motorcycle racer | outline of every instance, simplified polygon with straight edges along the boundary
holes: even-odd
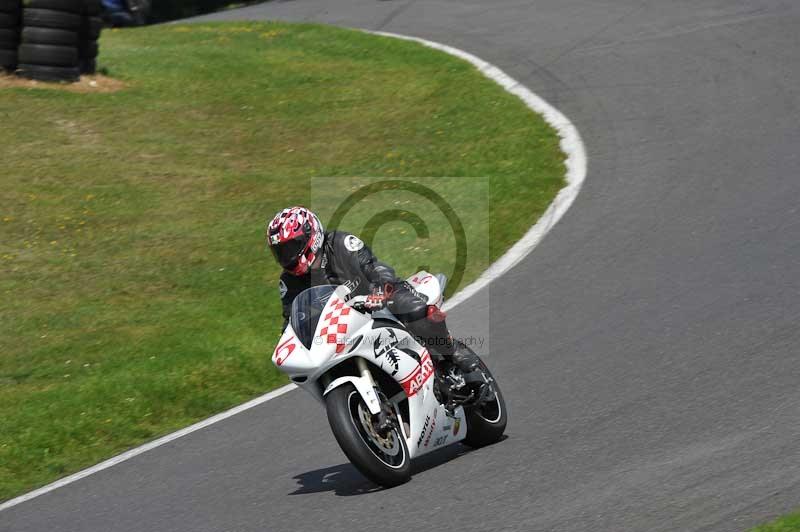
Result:
[[[445,315],[437,307],[428,305],[425,297],[416,292],[408,282],[397,278],[393,269],[377,259],[370,249],[355,235],[342,231],[325,231],[318,217],[310,210],[300,205],[281,210],[267,225],[266,238],[268,247],[283,270],[278,284],[283,308],[284,328],[288,322],[293,301],[298,294],[308,288],[320,285],[346,285],[353,295],[367,296],[365,307],[371,312],[386,307],[415,336],[428,348],[451,362],[465,373],[474,372],[478,367],[480,359],[460,342],[454,342],[445,323]]]

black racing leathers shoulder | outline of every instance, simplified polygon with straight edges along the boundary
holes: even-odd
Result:
[[[341,231],[326,232],[320,260],[314,264],[309,273],[303,276],[294,276],[286,272],[281,275],[279,285],[284,319],[289,320],[292,302],[299,293],[310,287],[328,284],[337,285],[347,284],[355,295],[364,295],[369,293],[372,285],[381,285],[397,282],[394,269],[379,261],[368,247],[354,235]]]

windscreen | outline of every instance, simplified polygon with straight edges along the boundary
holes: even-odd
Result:
[[[315,331],[323,309],[335,290],[337,286],[329,285],[323,285],[307,289],[299,294],[293,302],[290,319],[290,323],[298,338],[307,349],[311,349],[311,345],[313,340]]]

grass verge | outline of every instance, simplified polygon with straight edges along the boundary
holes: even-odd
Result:
[[[780,518],[770,523],[753,528],[750,532],[800,532],[800,513],[795,513]]]
[[[308,201],[310,178],[317,176],[447,176],[462,178],[459,194],[470,195],[470,176],[490,176],[490,248],[484,262],[469,264],[472,277],[508,248],[540,215],[563,184],[564,168],[556,134],[522,104],[463,62],[416,44],[317,25],[241,23],[155,27],[103,33],[100,64],[120,84],[113,90],[71,92],[55,88],[0,86],[0,144],[2,151],[0,225],[0,500],[6,499],[248,399],[285,382],[268,361],[281,323],[276,284],[278,271],[262,244],[263,224],[279,207]],[[379,247],[375,251],[403,273],[404,253]]]

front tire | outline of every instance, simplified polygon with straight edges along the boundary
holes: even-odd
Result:
[[[482,371],[491,380],[495,393],[495,398],[479,406],[465,406],[465,411],[467,422],[467,434],[463,443],[475,448],[486,446],[497,442],[501,440],[507,424],[507,410],[501,390],[486,364],[481,359],[478,371]]]
[[[377,484],[386,487],[393,487],[407,482],[411,478],[410,459],[405,440],[396,426],[384,439],[375,432],[371,422],[371,415],[359,393],[350,382],[331,391],[325,398],[327,414],[331,429],[339,445],[352,464],[366,477]]]

